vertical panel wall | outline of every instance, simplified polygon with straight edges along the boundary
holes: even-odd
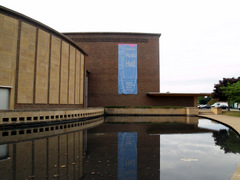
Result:
[[[80,72],[81,70],[80,74],[81,72],[80,79],[80,104],[83,104],[84,92],[84,68],[85,70],[84,65],[84,56],[85,55],[81,54],[81,67]]]
[[[70,51],[69,66],[69,81],[68,79],[69,84],[68,97],[68,104],[74,104],[74,97],[75,93],[74,95],[75,87],[75,47],[74,49],[71,45],[70,47]]]
[[[38,34],[37,53],[36,72],[36,80],[35,99],[35,103],[38,103],[47,104],[48,92],[48,79],[49,59],[49,49],[50,43],[49,45],[50,39],[50,34],[45,32],[39,29]]]
[[[76,51],[76,64],[75,69],[76,67],[76,71],[75,76],[76,74],[75,81],[76,79],[75,84],[75,104],[80,104],[80,79],[81,73],[79,72],[81,72],[80,68],[81,64],[80,60],[81,62],[80,52],[78,51]]]
[[[36,36],[36,28],[33,26],[22,22],[21,28],[20,47],[19,63],[18,84],[17,103],[33,103],[33,93],[34,81],[35,61],[35,56]]]
[[[1,56],[0,77],[0,85],[9,86],[13,86],[14,84],[14,80],[16,61],[17,44],[18,26],[18,21],[14,19],[0,14],[0,52]]]
[[[61,74],[60,91],[60,104],[67,104],[68,100],[68,68],[69,52],[69,46],[66,42],[62,41],[62,46],[61,63]]]
[[[10,104],[10,109],[20,109],[29,108],[27,109],[54,108],[58,107],[67,108],[78,108],[83,107],[84,81],[84,57],[85,53],[74,43],[62,34],[55,31],[42,24],[27,17],[9,10],[1,6],[0,9],[0,88],[7,88],[10,94],[10,97],[5,104]]]
[[[14,101],[14,97],[15,89],[13,88],[15,84],[16,63],[17,49],[18,28],[18,22],[16,19],[0,14],[0,66],[0,89],[2,85],[3,86],[7,86],[12,87],[10,91],[10,98],[8,98],[8,105],[2,105],[8,108],[13,109]]]
[[[59,85],[60,75],[59,77],[60,70],[61,46],[61,40],[58,38],[54,36],[52,36],[51,46],[50,69],[50,77],[49,94],[49,103],[52,104],[59,104]]]

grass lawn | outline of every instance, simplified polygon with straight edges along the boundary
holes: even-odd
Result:
[[[240,111],[223,111],[223,113],[222,111],[223,115],[227,115],[231,116],[240,117]]]

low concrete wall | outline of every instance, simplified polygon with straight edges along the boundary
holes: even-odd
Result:
[[[199,110],[197,109],[199,108],[193,107],[186,107],[186,115],[198,115]]]
[[[46,122],[55,121],[68,120],[86,118],[103,115],[104,113],[104,108],[89,108],[85,109],[70,109],[40,110],[12,110],[0,111],[0,125],[10,124],[29,123],[33,123]]]
[[[139,117],[133,116],[106,116],[104,119],[105,122],[120,123],[134,123],[165,123],[163,122],[172,123],[182,123],[193,124],[197,124],[199,118],[196,116],[160,116],[162,117],[157,116],[153,116],[149,115],[151,116],[137,116]]]
[[[217,115],[218,114],[222,114],[222,108],[215,107],[211,107],[211,111],[215,114]]]
[[[1,143],[8,142],[21,141],[32,140],[36,138],[44,138],[49,136],[53,136],[57,134],[67,133],[80,130],[82,131],[87,129],[92,128],[101,124],[104,123],[104,117],[97,117],[99,118],[90,119],[86,121],[71,122],[64,124],[58,124],[43,126],[27,127],[18,129],[6,129],[1,131],[0,135]]]
[[[189,107],[185,108],[106,108],[104,109],[104,113],[107,115],[170,115],[197,115],[198,113],[198,109],[193,107],[189,108]]]

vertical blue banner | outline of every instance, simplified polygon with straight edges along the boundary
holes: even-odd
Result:
[[[137,44],[118,44],[118,94],[137,94]]]
[[[129,179],[133,180],[137,180],[137,132],[118,132],[118,180],[125,180]]]

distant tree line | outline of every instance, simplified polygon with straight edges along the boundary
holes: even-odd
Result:
[[[214,85],[213,93],[212,94],[212,98],[217,100],[220,101],[224,101],[228,102],[229,106],[234,103],[240,103],[240,77],[236,78],[223,78],[223,80],[219,80],[219,83]]]
[[[215,84],[214,87],[213,91],[212,96],[199,97],[198,99],[198,103],[201,104],[206,104],[211,105],[219,101],[228,102],[229,106],[235,103],[240,103],[240,77],[236,78],[232,77],[234,78],[223,78],[223,80],[219,80],[219,83]]]

